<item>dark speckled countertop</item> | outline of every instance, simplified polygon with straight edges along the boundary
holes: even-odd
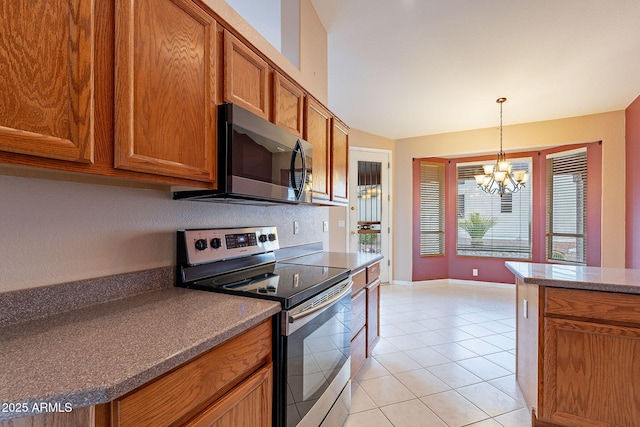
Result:
[[[277,302],[169,287],[87,307],[0,327],[0,403],[26,403],[30,407],[35,403],[49,402],[78,407],[108,402],[132,390],[276,314],[281,309]],[[29,414],[0,411],[0,420]]]

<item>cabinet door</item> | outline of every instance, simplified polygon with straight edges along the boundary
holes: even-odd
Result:
[[[380,306],[380,281],[377,280],[367,286],[367,321],[366,325],[367,329],[367,357],[370,357],[373,349],[379,340],[380,338],[380,320],[379,316]]]
[[[274,71],[274,123],[279,126],[284,128],[298,136],[302,137],[303,131],[304,93],[300,88],[289,81],[278,73]]]
[[[224,37],[224,97],[226,101],[236,104],[269,121],[269,67],[267,62],[229,32],[225,30]]]
[[[541,408],[541,417],[543,421],[549,421],[564,425],[589,427],[594,426],[629,426],[636,425],[640,419],[640,363],[640,329],[636,328],[608,325],[583,321],[547,318],[544,321],[543,393]]]
[[[354,379],[365,362],[366,360],[366,331],[363,327],[359,332],[351,341],[351,379]]]
[[[348,132],[347,127],[334,118],[332,126],[331,149],[331,200],[335,202],[348,203],[348,186],[347,182],[348,166]]]
[[[264,427],[271,426],[272,418],[272,364],[268,364],[255,373],[229,392],[223,397],[186,424],[185,427],[226,427],[247,426]]]
[[[320,104],[311,98],[307,97],[305,113],[306,120],[305,133],[304,137],[312,146],[313,153],[312,168],[312,174],[313,178],[312,182],[313,198],[314,201],[328,201],[330,198],[330,160],[331,138],[331,114]]]
[[[93,50],[94,40],[93,13],[94,9],[93,0],[35,0],[31,1],[2,1],[0,20],[2,27],[0,34],[0,129],[0,150],[49,158],[88,163],[93,162],[94,137],[94,76]]]
[[[203,181],[213,181],[214,165],[216,125],[215,117],[216,21],[191,0],[116,0],[115,115],[115,167],[124,169]]]

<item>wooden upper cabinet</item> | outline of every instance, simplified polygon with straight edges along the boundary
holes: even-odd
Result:
[[[216,123],[215,105],[216,95],[216,21],[195,3],[189,0],[116,0],[115,73],[115,167],[130,170],[202,181],[214,181]]]
[[[0,20],[2,27],[0,35],[0,150],[49,158],[88,163],[93,162],[94,138],[94,67],[93,58],[94,36],[94,0],[54,0],[48,1],[2,1]]]
[[[305,98],[303,90],[282,76],[278,72],[274,72],[274,82],[273,86],[274,90],[274,123],[279,126],[284,128],[298,136],[303,137],[303,131],[304,101]]]
[[[332,175],[331,184],[331,200],[335,202],[348,203],[348,185],[347,181],[348,171],[348,128],[335,118],[332,121],[331,156],[331,171]]]
[[[270,112],[269,67],[266,61],[229,32],[225,30],[224,35],[224,99],[240,106],[270,121]]]
[[[314,99],[307,96],[305,114],[306,122],[304,138],[312,145],[313,154],[312,155],[312,179],[313,201],[329,201],[331,196],[330,189],[330,160],[331,138],[331,116],[330,112]]]

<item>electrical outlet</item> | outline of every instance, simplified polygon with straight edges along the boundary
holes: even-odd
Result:
[[[523,315],[525,319],[528,319],[528,301],[529,300],[525,299],[523,301]]]
[[[329,222],[327,221],[323,221],[323,232],[329,232]]]
[[[294,234],[299,234],[299,223],[298,221],[294,221],[293,234],[296,235]]]
[[[475,277],[478,276],[478,269],[473,269],[472,271],[472,275]]]

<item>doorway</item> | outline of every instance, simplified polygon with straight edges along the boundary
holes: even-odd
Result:
[[[386,150],[380,150],[351,147],[349,153],[349,233],[348,244],[349,252],[357,252],[379,254],[384,256],[381,266],[380,280],[384,283],[389,283],[392,276],[391,267],[391,197],[390,193],[391,183],[391,152]]]

